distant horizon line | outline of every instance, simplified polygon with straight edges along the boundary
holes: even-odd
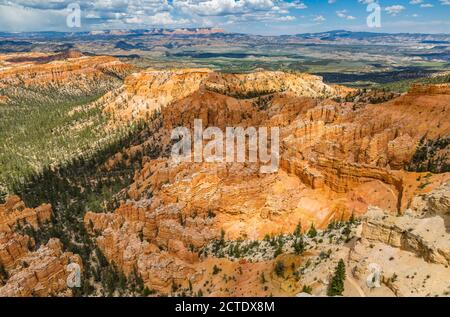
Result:
[[[79,31],[59,31],[49,30],[31,31],[9,32],[0,30],[0,34],[12,34],[10,35],[19,34],[44,33],[67,34],[83,34],[95,32],[101,32],[110,33],[116,31],[146,31],[159,30],[163,31],[165,30],[169,31],[186,30],[192,31],[193,30],[217,30],[216,34],[230,34],[249,35],[267,37],[292,36],[300,35],[334,33],[338,32],[355,33],[381,34],[392,35],[401,35],[405,34],[410,35],[445,35],[450,36],[450,33],[446,33],[438,32],[440,33],[400,32],[387,32],[365,31],[353,31],[342,29],[332,29],[327,31],[317,32],[310,32],[290,34],[267,35],[261,34],[226,31],[225,29],[218,27],[182,27],[176,28],[154,27],[147,28],[128,28],[106,29],[98,29]]]

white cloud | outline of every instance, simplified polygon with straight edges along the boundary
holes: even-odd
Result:
[[[378,1],[376,0],[358,0],[358,2],[364,4],[368,5],[369,4]]]
[[[341,18],[349,20],[352,20],[357,19],[355,17],[347,14],[347,10],[339,10],[341,11],[336,11],[337,16]]]
[[[301,1],[297,0],[290,2],[279,0],[173,0],[172,7],[181,14],[193,17],[227,17],[226,23],[235,22],[255,21],[268,22],[283,22],[295,20],[295,16],[291,15],[289,10],[302,10],[308,7]]]
[[[168,12],[159,12],[161,13],[156,13],[155,15],[147,17],[146,25],[147,24],[152,25],[165,25],[163,26],[170,25],[180,25],[189,23],[190,21],[186,19],[174,19],[172,15]]]
[[[256,13],[251,13],[240,15],[231,15],[227,17],[226,23],[231,24],[235,23],[250,22],[268,22],[266,23],[275,22],[288,22],[296,20],[296,16],[286,15],[279,15],[275,13],[271,12],[254,12]]]
[[[67,8],[68,4],[74,2],[73,0],[49,0],[45,1],[39,0],[16,0],[12,1],[8,0],[0,0],[0,4],[7,6],[25,7],[28,8],[46,10],[44,9],[58,10]]]
[[[66,13],[61,10],[44,10],[32,8],[25,8],[18,6],[6,6],[0,4],[0,30],[8,32],[21,32],[32,31],[43,28],[48,29],[52,29],[61,28],[61,25],[66,26]]]
[[[434,7],[434,5],[429,3],[424,3],[426,4],[421,4],[420,7],[425,8],[429,8]]]
[[[409,3],[414,5],[419,4],[423,2],[423,0],[411,0]]]
[[[401,12],[405,10],[405,7],[401,5],[393,5],[385,8],[385,11],[390,15],[395,16],[399,14]]]
[[[294,1],[292,2],[282,2],[281,6],[286,8],[299,9],[306,9],[307,7],[307,5],[300,1]]]
[[[275,5],[272,0],[243,0],[239,1],[233,0],[173,0],[173,6],[186,14],[191,14],[193,13],[200,16],[223,16],[235,14],[243,14],[258,11],[270,11]]]
[[[82,12],[82,25],[88,28],[107,27],[108,23],[113,27],[122,27],[127,24],[142,25],[150,24],[155,25],[159,23],[163,25],[186,23],[192,24],[208,20],[216,23],[222,23],[234,15],[234,20],[247,20],[272,22],[281,21],[290,21],[295,20],[294,10],[305,10],[308,6],[301,0],[190,0],[67,0],[0,0],[0,5],[4,4],[7,8],[14,7],[17,14],[27,17],[26,10],[39,10],[45,12],[51,10],[59,10],[62,16],[67,14],[66,8],[68,4],[75,2],[80,5]],[[36,25],[36,29],[41,30],[50,28],[45,22],[40,25]],[[14,23],[1,29],[14,29]],[[57,24],[51,23],[51,29],[58,29]],[[11,21],[10,17],[0,22],[6,25],[5,21]],[[13,9],[3,10],[2,15]],[[21,18],[18,18],[16,24],[20,23]],[[63,21],[60,27],[66,27]]]
[[[322,22],[326,20],[326,18],[324,16],[320,15],[316,16],[313,20],[313,21],[321,23],[319,22]]]
[[[450,0],[440,0],[441,4],[444,5],[450,5]]]

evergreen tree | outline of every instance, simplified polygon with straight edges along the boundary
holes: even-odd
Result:
[[[300,237],[302,233],[302,230],[301,223],[299,222],[296,227],[295,232],[294,230],[294,234],[296,237]]]
[[[303,253],[305,249],[305,245],[304,241],[302,237],[300,237],[294,241],[293,247],[296,254],[301,254]]]
[[[312,223],[310,228],[308,232],[308,237],[313,238],[317,236],[317,230],[315,228],[314,223]]]
[[[345,271],[345,267],[344,260],[340,259],[335,269],[335,272],[330,282],[327,295],[330,296],[341,296],[344,290],[344,283],[346,276]]]

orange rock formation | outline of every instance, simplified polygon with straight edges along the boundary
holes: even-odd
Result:
[[[450,111],[450,95],[441,89],[418,92],[414,88],[411,93],[381,104],[367,104],[362,107],[354,108],[352,103],[338,103],[328,98],[342,96],[352,91],[325,85],[316,76],[264,72],[244,75],[225,75],[203,70],[185,70],[181,71],[146,71],[128,78],[123,87],[107,96],[105,111],[122,120],[128,121],[146,117],[157,109],[161,109],[162,130],[157,141],[169,147],[171,129],[180,125],[192,128],[194,119],[202,119],[204,127],[251,126],[280,127],[281,165],[277,173],[260,175],[257,163],[174,163],[168,157],[147,162],[135,178],[128,191],[130,199],[112,213],[99,214],[86,213],[85,224],[92,234],[97,233],[97,243],[108,259],[116,264],[128,274],[135,268],[148,286],[166,293],[174,283],[185,283],[189,279],[195,285],[205,281],[205,263],[211,260],[199,258],[196,252],[213,239],[219,239],[223,229],[227,239],[249,238],[262,239],[265,235],[292,232],[300,222],[305,230],[312,224],[323,229],[331,220],[347,219],[352,213],[363,214],[371,204],[394,213],[403,212],[415,196],[423,191],[419,180],[424,174],[412,173],[404,171],[422,137],[435,138],[450,134],[450,123],[447,119]],[[448,174],[428,176],[427,191],[450,178]]]
[[[66,281],[69,274],[67,267],[68,263],[76,263],[82,266],[81,257],[72,253],[62,251],[62,246],[58,239],[50,239],[47,244],[36,248],[34,239],[26,235],[15,232],[17,226],[32,225],[35,229],[39,229],[39,225],[51,219],[51,206],[47,204],[34,209],[26,208],[24,203],[16,196],[8,197],[6,203],[0,205],[0,264],[7,273],[7,277],[0,276],[0,296],[44,296],[55,295],[70,296],[71,292]]]

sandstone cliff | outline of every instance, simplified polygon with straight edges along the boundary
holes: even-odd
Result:
[[[381,289],[368,289],[364,280],[370,272],[367,266],[374,262],[380,267],[382,274],[382,282],[395,296],[439,296],[448,294],[448,286],[446,282],[450,275],[448,268],[450,257],[450,239],[448,219],[446,215],[450,210],[446,204],[449,182],[445,182],[442,186],[427,194],[421,195],[420,201],[433,202],[429,204],[424,204],[416,201],[414,208],[407,211],[405,215],[395,217],[377,208],[371,208],[364,217],[361,233],[361,240],[355,244],[349,255],[350,263],[353,267],[353,276],[361,281],[361,286],[366,289],[368,293],[372,292],[383,294]]]
[[[380,104],[355,105],[351,102],[337,102],[329,98],[337,96],[345,90],[325,85],[316,76],[264,72],[244,75],[220,74],[204,70],[148,71],[129,77],[123,87],[104,98],[105,110],[120,122],[148,117],[149,112],[160,110],[161,130],[149,143],[158,142],[166,154],[170,147],[170,131],[181,125],[192,130],[194,119],[202,119],[204,128],[214,126],[223,129],[230,126],[280,127],[281,161],[279,170],[271,174],[259,174],[260,163],[176,163],[165,157],[145,161],[142,170],[135,174],[133,183],[128,189],[128,200],[112,213],[87,213],[84,220],[85,226],[93,236],[109,261],[115,263],[127,274],[136,270],[148,287],[166,293],[176,284],[185,288],[188,280],[198,289],[213,264],[236,269],[241,265],[225,263],[221,260],[199,257],[198,252],[217,239],[262,239],[267,235],[277,235],[293,232],[300,222],[304,231],[313,225],[325,229],[330,222],[345,220],[353,215],[363,215],[371,205],[387,211],[386,222],[371,220],[362,225],[364,241],[373,241],[406,252],[419,252],[424,262],[439,266],[448,262],[447,243],[437,236],[446,233],[442,219],[412,219],[400,223],[394,215],[420,203],[429,205],[444,198],[430,198],[419,203],[417,195],[425,195],[450,179],[450,174],[430,174],[405,171],[424,135],[432,139],[450,134],[450,122],[445,119],[450,109],[448,95],[427,92],[410,93]],[[347,246],[336,254],[348,256],[351,247]],[[358,244],[352,254],[356,254],[367,247]],[[274,265],[269,261],[261,260],[260,268]],[[330,264],[323,264],[325,273],[329,274]],[[432,228],[437,228],[432,234],[424,234]],[[241,293],[234,287],[231,295]]]
[[[320,77],[306,74],[292,74],[280,72],[260,72],[248,74],[227,74],[217,73],[207,69],[182,69],[180,70],[148,70],[129,76],[122,87],[105,96],[104,104],[106,103],[105,111],[114,116],[115,120],[124,122],[150,117],[153,112],[182,99],[197,91],[211,91],[234,97],[243,98],[255,97],[276,92],[288,92],[295,96],[318,97],[322,98],[327,97],[345,96],[353,90],[342,87],[330,86],[323,83]]]
[[[41,206],[34,209],[26,208],[25,204],[21,201],[19,197],[15,196],[9,196],[4,204],[0,204],[0,231],[4,232],[8,232],[13,231],[14,227],[19,224],[20,225],[30,224],[37,229],[40,224],[50,220],[51,214],[51,206],[48,204],[41,205]]]
[[[43,205],[34,209],[26,208],[24,203],[17,196],[7,197],[6,203],[0,205],[0,264],[2,271],[0,278],[0,296],[48,296],[52,295],[71,296],[71,291],[66,284],[69,273],[67,266],[70,263],[76,263],[82,267],[81,257],[69,252],[63,252],[61,244],[58,239],[50,239],[47,244],[36,248],[34,239],[27,235],[17,232],[19,227],[30,225],[38,230],[40,225],[50,220],[52,211],[50,205]]]
[[[4,90],[14,96],[22,93],[27,95],[31,94],[30,87],[35,93],[47,91],[54,94],[57,90],[68,95],[76,95],[89,92],[114,87],[110,83],[125,77],[133,70],[132,66],[122,62],[113,57],[105,56],[84,56],[75,53],[61,54],[27,53],[15,53],[13,54],[4,54],[0,55],[0,89]]]

